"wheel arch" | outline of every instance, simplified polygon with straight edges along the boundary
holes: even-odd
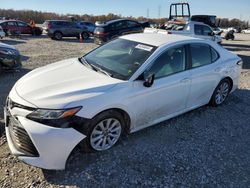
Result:
[[[233,83],[234,85],[233,80],[231,77],[227,76],[228,77],[223,78],[220,82],[223,80],[228,80],[230,83],[230,92],[233,87]]]
[[[125,129],[124,129],[126,134],[128,134],[130,132],[131,120],[130,115],[124,110],[120,108],[108,108],[110,109],[106,109],[102,111],[95,115],[95,117],[101,114],[102,113],[109,111],[115,111],[121,114],[125,122]]]

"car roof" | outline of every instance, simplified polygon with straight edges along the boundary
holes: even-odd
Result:
[[[45,20],[45,22],[71,22],[73,21],[65,20]]]
[[[120,38],[133,41],[150,45],[155,46],[160,46],[177,42],[194,40],[195,41],[201,41],[202,39],[195,38],[181,35],[170,34],[152,33],[139,33],[137,34],[133,34],[122,36]]]
[[[19,22],[26,23],[26,22],[19,20],[9,19],[11,20],[0,20],[0,23],[11,22]]]
[[[117,22],[126,20],[128,19],[117,19],[113,20],[110,20],[96,25],[99,27],[107,26],[107,25]]]

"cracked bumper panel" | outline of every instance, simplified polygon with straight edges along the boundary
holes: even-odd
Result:
[[[18,156],[19,159],[28,164],[42,168],[47,169],[65,169],[66,162],[68,157],[77,144],[86,137],[86,136],[72,128],[55,128],[44,125],[30,120],[24,117],[18,116],[18,120],[28,134],[37,151],[38,151],[39,157],[31,157],[21,152],[16,148],[14,143],[11,137],[10,128],[6,126],[6,131],[8,143],[10,149],[13,154]]]

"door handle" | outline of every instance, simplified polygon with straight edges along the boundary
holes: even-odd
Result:
[[[182,83],[186,83],[190,81],[190,79],[189,78],[185,78],[180,81]]]

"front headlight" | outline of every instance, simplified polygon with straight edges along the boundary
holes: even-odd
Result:
[[[28,114],[27,118],[32,119],[39,119],[50,120],[61,119],[70,117],[74,115],[79,111],[80,111],[81,107],[78,107],[74,108],[58,110],[54,110],[42,109],[38,109],[29,114]]]
[[[1,54],[10,55],[18,55],[19,53],[19,51],[17,50],[6,48],[0,48],[0,52]]]

